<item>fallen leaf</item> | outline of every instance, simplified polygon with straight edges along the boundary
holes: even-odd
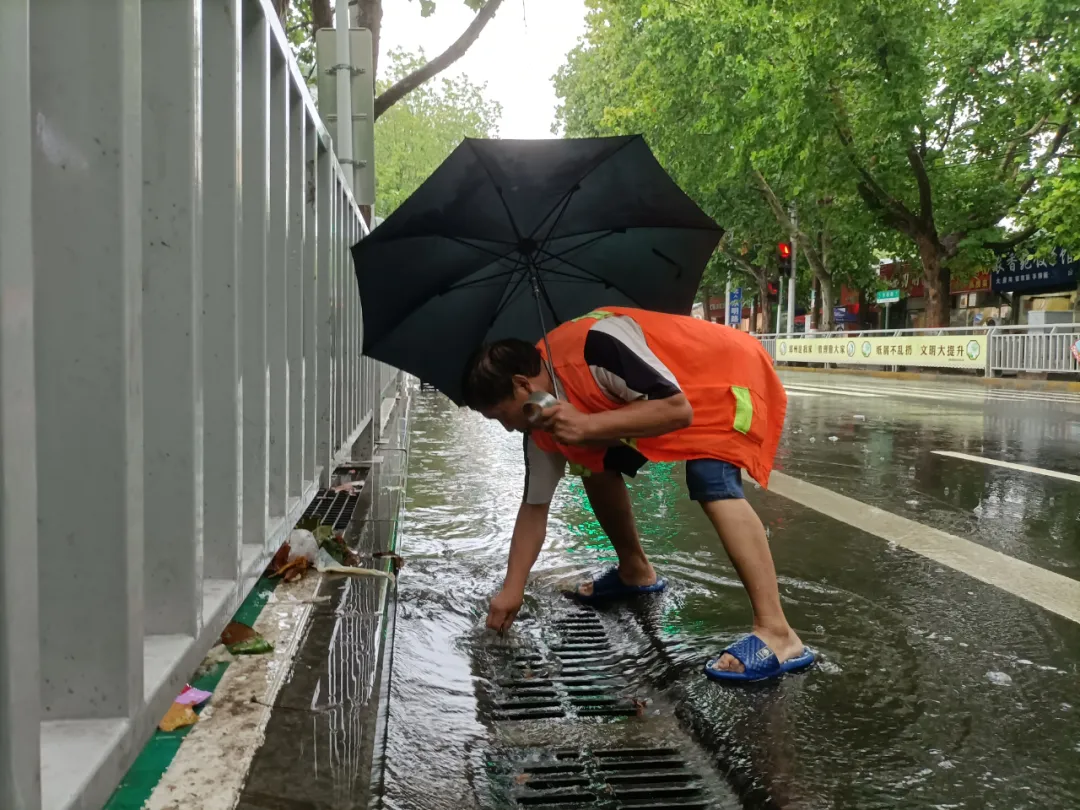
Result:
[[[647,699],[638,698],[634,698],[631,702],[635,709],[638,717],[644,716],[648,703]]]
[[[299,574],[293,578],[298,578],[308,566],[308,561],[306,557],[298,557],[294,560],[284,565],[271,574],[271,578],[283,576],[287,582],[292,581],[286,574],[299,568]]]
[[[273,645],[261,636],[257,634],[256,635],[244,641],[228,646],[229,652],[235,655],[257,655],[272,652],[274,649]]]
[[[519,785],[522,785],[528,782],[531,778],[531,774],[527,773],[523,773],[516,776],[514,781]]]
[[[191,707],[191,706],[173,703],[160,722],[158,727],[161,731],[170,732],[180,728],[192,725],[197,722],[198,717]]]
[[[309,567],[309,562],[306,557],[300,557],[287,567],[289,572],[283,574],[283,581],[287,583],[293,582],[302,578],[304,574]]]
[[[284,543],[275,554],[269,564],[266,570],[266,575],[272,576],[287,563],[291,550],[289,543]]]
[[[233,645],[241,643],[259,635],[249,626],[232,620],[226,627],[221,634],[221,643],[229,647]]]

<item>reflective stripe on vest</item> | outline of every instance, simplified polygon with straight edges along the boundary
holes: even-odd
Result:
[[[736,400],[736,406],[733,424],[734,429],[744,435],[749,433],[751,429],[753,420],[753,405],[749,389],[745,387],[732,386],[731,391]]]

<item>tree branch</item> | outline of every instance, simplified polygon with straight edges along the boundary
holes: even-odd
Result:
[[[1009,169],[1013,166],[1018,149],[1023,142],[1035,136],[1045,125],[1049,116],[1042,116],[1031,128],[1023,133],[1015,139],[1011,141],[1000,166],[999,171],[999,178],[1004,179],[1010,175]],[[1014,177],[1020,166],[1016,166],[1011,176]]]
[[[999,241],[991,242],[985,242],[984,247],[998,252],[1010,250],[1028,239],[1040,230],[1039,225],[1031,225],[1010,237]]]
[[[782,203],[771,188],[762,173],[755,169],[753,173],[754,178],[781,228],[790,234],[793,239],[797,240],[810,265],[815,276],[828,275],[826,266],[812,240],[792,222]]]
[[[376,119],[394,104],[410,92],[451,65],[464,55],[502,4],[503,0],[488,0],[476,15],[473,20],[460,37],[443,52],[415,71],[397,82],[377,97],[374,103],[374,114]]]
[[[910,145],[907,151],[907,157],[915,176],[919,191],[920,203],[920,213],[919,218],[924,226],[928,229],[933,229],[933,206],[931,185],[922,156],[916,146]]]

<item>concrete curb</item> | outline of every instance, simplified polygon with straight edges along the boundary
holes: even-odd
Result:
[[[779,372],[790,372],[864,377],[905,381],[914,381],[944,383],[955,383],[976,387],[1007,390],[1080,393],[1080,382],[1048,380],[982,377],[963,375],[951,375],[922,372],[893,372],[856,369],[831,369],[797,366],[777,365],[775,369]]]

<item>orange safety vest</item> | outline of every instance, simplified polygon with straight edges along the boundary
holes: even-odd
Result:
[[[552,364],[567,400],[583,413],[596,413],[622,407],[602,392],[585,360],[584,349],[588,332],[597,320],[613,316],[629,316],[641,327],[650,350],[673,373],[693,409],[692,425],[657,437],[622,440],[651,461],[668,462],[704,458],[720,459],[746,470],[761,486],[767,486],[783,428],[787,402],[786,392],[775,372],[772,359],[756,339],[741,331],[695,318],[620,307],[606,307],[554,328],[547,336],[554,360]],[[550,434],[536,429],[530,433],[538,446],[548,452],[559,452],[568,459],[572,473],[583,475],[603,471],[606,447],[561,445]],[[543,339],[536,346],[547,359]]]

